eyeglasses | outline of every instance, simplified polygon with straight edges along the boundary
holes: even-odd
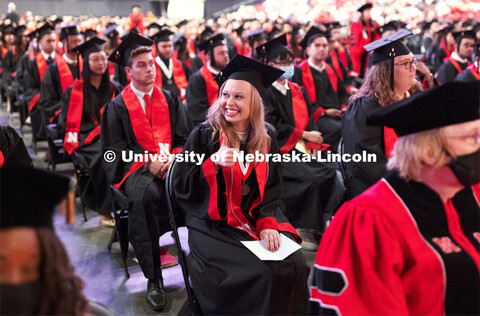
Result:
[[[397,63],[393,64],[396,65],[403,66],[407,71],[411,70],[414,65],[416,68],[417,62],[416,58],[411,61],[406,61],[402,63]]]
[[[95,63],[104,62],[108,61],[107,60],[107,57],[96,57],[94,58],[89,58],[89,61],[91,61]]]

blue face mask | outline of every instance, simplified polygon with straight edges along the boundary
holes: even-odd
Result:
[[[281,66],[283,67],[279,68],[285,72],[281,77],[282,79],[286,79],[288,80],[292,78],[294,74],[294,66],[292,65],[288,65],[290,66]]]

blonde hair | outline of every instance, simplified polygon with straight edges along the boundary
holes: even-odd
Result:
[[[247,153],[254,153],[257,151],[264,154],[270,145],[270,138],[265,127],[264,114],[264,107],[259,92],[254,86],[249,83],[251,94],[250,114],[249,121],[250,125],[249,136],[247,143]],[[219,88],[219,96],[209,109],[207,115],[207,120],[213,129],[212,140],[215,138],[216,133],[225,134],[232,146],[239,148],[241,143],[242,142],[230,123],[225,119],[221,103],[222,94],[227,81]]]
[[[422,181],[420,174],[421,175],[424,157],[433,157],[435,162],[434,167],[439,167],[446,164],[448,159],[448,155],[444,149],[445,143],[444,129],[442,128],[435,129],[399,137],[392,152],[392,155],[387,164],[387,170],[399,170],[400,176],[408,180]]]
[[[349,105],[353,104],[354,101],[361,97],[378,98],[378,101],[381,106],[387,106],[399,100],[395,93],[390,86],[390,75],[391,71],[390,60],[387,60],[371,67],[362,85],[356,94],[352,95],[349,100]],[[414,85],[407,91],[411,94],[421,90],[421,84],[415,79]]]

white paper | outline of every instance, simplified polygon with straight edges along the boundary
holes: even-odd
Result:
[[[274,252],[267,250],[265,244],[265,240],[255,241],[240,241],[261,260],[267,261],[268,260],[275,261],[279,261],[283,260],[291,254],[301,248],[301,246],[283,234],[280,233],[280,246],[278,250]]]

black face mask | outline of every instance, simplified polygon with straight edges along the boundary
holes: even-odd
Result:
[[[467,155],[458,156],[451,161],[448,165],[455,175],[461,184],[462,183],[465,187],[469,187],[478,183],[480,183],[480,150]]]
[[[0,284],[0,315],[34,315],[39,314],[42,298],[42,283],[39,281],[17,284]]]

